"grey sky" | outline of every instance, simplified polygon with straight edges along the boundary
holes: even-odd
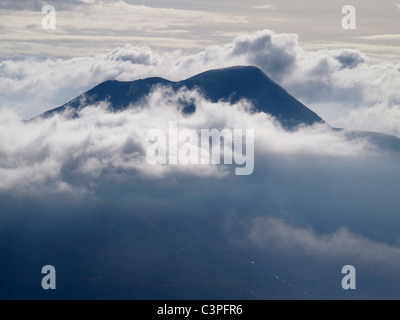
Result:
[[[185,53],[194,53],[211,45],[229,43],[237,35],[264,29],[271,29],[277,32],[295,33],[299,35],[302,46],[307,49],[336,48],[357,48],[376,60],[398,61],[400,37],[400,2],[386,0],[378,1],[371,0],[335,1],[322,0],[252,1],[165,1],[155,0],[137,1],[133,0],[119,1],[108,1],[82,0],[62,1],[54,0],[10,1],[6,0],[0,3],[0,56],[7,58],[19,56],[67,57],[86,56],[107,52],[124,44],[147,45],[155,50],[164,51],[181,50]],[[53,4],[57,11],[57,29],[53,31],[41,29],[42,14],[40,8],[46,4]],[[357,30],[343,30],[341,26],[342,15],[341,10],[345,4],[355,5],[357,12]]]

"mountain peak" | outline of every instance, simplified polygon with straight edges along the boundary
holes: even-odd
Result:
[[[193,77],[198,77],[204,75],[208,75],[208,76],[212,75],[221,74],[239,74],[250,76],[259,76],[268,77],[261,69],[255,66],[231,66],[233,67],[228,67],[224,68],[214,69],[203,72]]]

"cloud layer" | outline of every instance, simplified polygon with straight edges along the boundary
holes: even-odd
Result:
[[[251,129],[255,130],[255,152],[259,162],[268,155],[275,154],[357,159],[366,155],[375,156],[380,152],[364,138],[349,140],[344,132],[332,131],[327,125],[319,125],[301,128],[295,132],[286,132],[275,119],[265,113],[250,113],[252,105],[244,100],[233,106],[227,103],[210,103],[197,92],[182,90],[176,93],[165,87],[158,87],[144,101],[124,111],[116,113],[110,113],[106,102],[82,109],[78,119],[70,119],[61,114],[57,114],[47,119],[39,118],[30,122],[21,122],[13,112],[2,111],[0,126],[0,178],[0,190],[16,189],[38,190],[42,189],[62,191],[75,186],[67,184],[71,177],[87,176],[86,188],[91,186],[87,181],[114,176],[120,171],[134,172],[144,176],[163,178],[167,174],[180,172],[195,176],[224,177],[229,172],[225,166],[183,165],[171,166],[151,166],[146,160],[146,152],[151,143],[145,139],[151,129],[160,129],[168,134],[169,121],[177,121],[179,130],[192,129],[200,134],[201,129],[230,129]],[[195,114],[188,116],[181,113],[178,101],[194,102],[197,108]]]

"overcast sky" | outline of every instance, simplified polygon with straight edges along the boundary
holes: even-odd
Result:
[[[399,56],[398,46],[400,41],[400,3],[388,0],[377,1],[373,0],[333,1],[323,0],[249,1],[227,0],[213,1],[184,1],[152,0],[140,1],[132,0],[120,1],[72,0],[68,1],[50,0],[13,1],[2,0],[0,4],[0,56],[7,58],[33,55],[47,57],[51,56],[64,57],[87,56],[107,52],[116,47],[127,44],[151,46],[153,50],[166,51],[181,49],[185,53],[194,53],[210,45],[227,43],[238,35],[264,29],[270,29],[279,32],[298,33],[302,46],[309,49],[332,48],[357,48],[377,60],[398,60]],[[57,12],[57,30],[43,30],[41,24],[42,18],[41,7],[46,4],[53,4]],[[357,9],[357,30],[343,30],[341,24],[343,16],[341,12],[343,5],[352,4]]]

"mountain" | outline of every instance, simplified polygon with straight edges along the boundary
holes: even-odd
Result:
[[[75,110],[71,117],[78,117],[78,111],[88,106],[104,101],[108,101],[112,111],[118,111],[136,105],[152,91],[155,86],[167,86],[177,91],[183,88],[200,90],[205,97],[213,102],[226,101],[232,104],[242,99],[246,99],[252,102],[256,110],[270,114],[280,121],[284,128],[292,129],[301,124],[310,125],[326,122],[315,113],[293,97],[258,68],[250,66],[239,66],[222,69],[211,70],[182,81],[174,82],[159,77],[155,77],[128,82],[124,82],[113,80],[104,82],[60,107],[46,112],[39,116],[45,118],[68,109]],[[382,149],[400,152],[400,138],[380,133],[344,130],[348,140],[363,139]],[[182,112],[190,115],[196,111],[196,105],[181,102]],[[334,130],[343,130],[332,128]]]
[[[109,101],[113,111],[121,110],[138,102],[149,94],[156,84],[172,87],[175,91],[185,87],[190,90],[198,88],[211,102],[225,101],[235,103],[242,99],[246,99],[252,102],[257,111],[268,113],[275,117],[287,128],[292,128],[300,124],[310,125],[324,122],[319,116],[297,100],[272,80],[257,67],[241,66],[223,69],[213,70],[202,73],[183,81],[175,82],[156,77],[129,82],[111,81],[104,82],[60,107],[46,112],[41,116],[48,117],[55,113],[64,111],[67,107],[78,110],[92,104],[103,101]],[[185,105],[183,110],[186,114],[195,112],[196,105]]]

